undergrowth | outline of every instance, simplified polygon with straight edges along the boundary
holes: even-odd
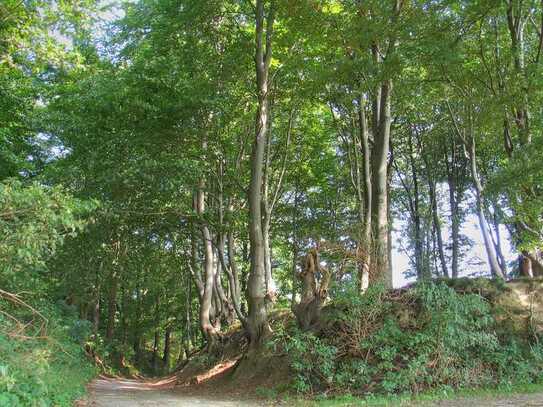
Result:
[[[90,333],[89,322],[77,320],[74,310],[64,304],[51,305],[44,301],[37,304],[32,304],[34,311],[25,307],[15,306],[7,301],[0,299],[0,381],[0,407],[25,407],[72,406],[75,400],[84,394],[86,383],[97,374],[96,368],[84,354],[83,345]]]
[[[471,292],[459,292],[442,282],[419,285],[404,291],[387,291],[380,287],[373,287],[361,297],[349,289],[335,292],[333,304],[325,309],[325,319],[319,332],[303,332],[292,326],[277,330],[271,345],[288,353],[295,377],[292,386],[296,392],[309,395],[348,393],[359,395],[416,394],[437,389],[446,390],[477,387],[502,386],[536,383],[543,372],[543,347],[528,326],[525,332],[508,331],[496,316],[497,310],[482,294]]]

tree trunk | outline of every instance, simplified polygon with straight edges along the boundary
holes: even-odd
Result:
[[[228,263],[226,262],[224,254],[224,245],[225,243],[224,239],[219,239],[218,249],[218,253],[222,268],[225,272],[227,276],[230,296],[230,300],[227,305],[231,307],[242,324],[245,329],[246,327],[246,319],[240,308],[241,294],[239,283],[239,273],[235,257],[234,237],[232,231],[229,231],[226,242],[227,246],[228,259]]]
[[[292,281],[291,304],[291,310],[293,310],[296,304],[297,284],[297,274],[298,254],[299,250],[298,235],[298,223],[299,199],[300,201],[299,192],[299,181],[297,177],[295,180],[294,205],[291,222],[292,226],[292,244],[291,248],[292,252],[291,275]]]
[[[423,239],[421,227],[420,198],[420,193],[418,172],[417,168],[413,143],[413,128],[408,134],[409,162],[411,171],[412,191],[411,195],[406,182],[404,188],[409,196],[412,222],[414,231],[415,255],[415,267],[417,274],[417,280],[429,280],[431,277],[430,270],[423,265]]]
[[[200,327],[207,342],[207,346],[208,350],[212,350],[215,346],[217,338],[217,333],[215,328],[211,321],[211,313],[212,307],[213,291],[215,280],[215,274],[214,253],[212,245],[212,238],[208,227],[203,220],[201,230],[202,238],[202,242],[204,250],[204,271],[203,292],[199,315],[200,323]],[[202,178],[199,182],[197,194],[197,215],[202,216],[205,211],[205,203],[204,182]]]
[[[164,340],[164,344],[163,357],[162,359],[165,371],[166,372],[168,372],[170,367],[170,358],[171,348],[170,344],[171,338],[171,328],[167,327],[165,333]]]
[[[451,278],[458,278],[459,267],[460,233],[460,221],[459,206],[456,197],[456,185],[453,177],[449,176],[448,180],[449,192],[449,201],[451,213]]]
[[[98,333],[100,322],[100,284],[97,284],[95,293],[95,297],[93,307],[93,334],[95,338]]]
[[[476,205],[479,224],[486,252],[491,273],[494,277],[504,278],[504,273],[500,266],[496,256],[496,253],[490,236],[487,222],[484,211],[483,202],[483,188],[478,174],[476,158],[475,141],[472,134],[468,146],[469,152],[472,176],[475,188]]]
[[[272,38],[274,19],[274,2],[272,0],[266,17],[265,12],[265,0],[256,0],[256,31],[255,41],[256,45],[255,63],[257,82],[258,106],[255,121],[255,137],[251,157],[251,179],[248,193],[249,211],[250,265],[247,293],[249,312],[247,320],[247,328],[251,348],[259,348],[271,331],[268,323],[267,312],[266,271],[265,244],[262,226],[263,215],[261,210],[263,173],[264,160],[267,143],[269,96],[269,70],[272,52]]]
[[[108,306],[108,319],[106,331],[106,338],[108,342],[111,342],[113,338],[115,325],[116,307],[116,301],[118,285],[118,281],[117,274],[115,269],[113,269],[111,275],[111,284],[109,293]]]
[[[187,290],[188,292],[186,297],[185,308],[185,319],[184,342],[184,346],[183,346],[188,354],[192,349],[192,344],[191,335],[192,329],[191,325],[192,321],[191,315],[192,295],[192,285],[189,278],[187,282]]]
[[[371,219],[372,195],[371,166],[371,152],[369,142],[368,126],[365,108],[365,97],[362,95],[359,99],[358,118],[359,122],[360,140],[363,164],[362,162],[363,198],[363,211],[361,220],[362,222],[362,243],[365,253],[361,253],[364,257],[361,263],[359,273],[359,288],[361,292],[366,291],[369,286],[370,276],[370,268],[372,252]]]
[[[493,210],[490,216],[492,220],[495,236],[491,233],[492,240],[494,245],[499,265],[502,270],[507,270],[507,264],[505,258],[503,254],[502,246],[502,242],[500,230],[500,223],[498,215],[496,206],[493,204]]]
[[[443,241],[441,226],[441,222],[439,218],[438,209],[437,195],[436,190],[436,183],[429,178],[428,179],[430,196],[432,213],[433,225],[434,225],[437,243],[437,251],[439,256],[442,272],[442,276],[448,278],[449,276],[445,255]],[[430,174],[427,175],[430,177]]]
[[[459,167],[459,163],[457,153],[457,145],[456,140],[454,137],[451,143],[451,158],[449,163],[448,152],[445,157],[445,158],[449,196],[449,200],[451,224],[451,278],[458,278],[459,272],[460,248],[460,230],[461,222],[460,203],[463,194],[460,177],[464,167]]]
[[[197,289],[198,299],[201,305],[203,299],[204,291],[204,284],[198,266],[198,255],[197,236],[193,222],[192,221],[190,226],[191,230],[190,236],[191,246],[191,252],[190,261],[189,265],[192,276]],[[194,194],[193,209],[198,213],[198,193]]]
[[[160,336],[159,330],[155,328],[153,347],[152,366],[154,374],[157,375],[159,370],[158,363],[158,359],[159,359],[158,355],[158,351]]]
[[[372,233],[373,240],[372,263],[372,271],[378,280],[384,282],[385,286],[392,288],[392,274],[389,265],[388,206],[388,160],[390,149],[391,111],[391,104],[392,80],[385,80],[382,85],[380,91],[380,101],[379,106],[380,115],[377,128],[374,137],[374,145],[372,155]]]
[[[298,275],[302,282],[302,290],[300,303],[295,306],[293,310],[299,326],[303,330],[319,330],[320,317],[322,308],[326,299],[331,278],[331,274],[328,270],[321,268],[317,249],[313,249],[305,256],[303,271]]]

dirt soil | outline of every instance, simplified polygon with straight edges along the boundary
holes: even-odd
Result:
[[[177,378],[167,378],[160,381],[149,381],[100,377],[92,382],[89,388],[90,400],[87,404],[88,407],[155,407],[163,406],[180,407],[253,407],[264,405],[256,401],[233,399],[228,396],[219,397],[215,394],[200,394],[186,391],[184,387],[173,387]]]

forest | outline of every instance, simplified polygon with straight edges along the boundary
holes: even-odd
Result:
[[[0,406],[69,406],[85,393],[85,384],[100,372],[134,378],[179,375],[188,368],[203,369],[235,359],[234,369],[218,382],[225,386],[246,382],[247,392],[268,398],[284,392],[297,397],[419,394],[426,391],[539,384],[543,376],[543,304],[538,303],[543,288],[543,0],[1,0],[0,5]],[[272,385],[265,378],[284,369]]]

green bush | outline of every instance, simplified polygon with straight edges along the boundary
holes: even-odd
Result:
[[[19,326],[12,319],[0,314],[0,381],[0,407],[37,406],[72,406],[75,399],[83,395],[86,383],[97,374],[96,369],[84,353],[81,343],[85,340],[83,336],[86,329],[81,328],[84,324],[72,315],[63,313],[58,307],[42,303],[37,306],[48,322],[46,331],[42,329],[40,319],[25,310],[18,309],[0,301],[1,310],[22,321],[35,322],[22,332],[18,331]]]
[[[291,367],[295,373],[294,389],[302,394],[329,391],[366,394],[417,393],[423,390],[442,388],[454,388],[532,383],[538,380],[543,371],[543,350],[537,340],[532,344],[528,339],[530,335],[521,336],[517,333],[504,334],[493,314],[493,309],[487,300],[478,294],[460,294],[443,283],[421,285],[406,291],[387,292],[381,287],[374,287],[362,296],[354,294],[349,288],[334,292],[337,297],[332,306],[325,310],[328,320],[323,331],[318,334],[291,329],[277,333],[275,344],[285,342],[284,349],[291,357]]]

